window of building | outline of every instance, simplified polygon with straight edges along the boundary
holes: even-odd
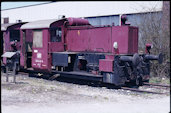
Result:
[[[61,28],[52,28],[54,29],[50,29],[50,32],[51,42],[61,42],[62,33]]]
[[[34,30],[33,33],[33,47],[38,48],[44,47],[43,46],[43,36],[42,38],[43,34],[42,36],[42,30]]]

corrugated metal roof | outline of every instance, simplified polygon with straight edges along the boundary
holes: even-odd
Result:
[[[32,22],[27,23],[21,26],[21,29],[34,29],[45,28],[49,28],[52,23],[59,20],[55,19],[50,19],[48,20],[40,20]]]

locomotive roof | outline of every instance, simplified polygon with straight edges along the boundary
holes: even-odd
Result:
[[[27,22],[21,22],[19,23],[11,23],[1,24],[1,31],[6,31],[8,27],[19,24],[23,24]]]
[[[13,25],[17,23],[7,23],[5,24],[1,24],[1,31],[6,31],[8,27]]]
[[[49,28],[51,24],[59,20],[57,19],[50,19],[48,20],[40,20],[32,22],[27,23],[21,26],[21,29],[34,29],[45,28]]]

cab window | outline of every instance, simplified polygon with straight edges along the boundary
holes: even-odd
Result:
[[[10,41],[16,41],[14,40],[20,41],[20,31],[18,30],[11,30],[10,33]]]
[[[50,29],[50,38],[51,36],[50,40],[51,38],[51,42],[61,42],[62,33],[61,28],[54,28]]]
[[[43,46],[43,36],[42,38],[43,34],[42,36],[42,30],[34,30],[33,33],[33,47],[38,48],[44,47]]]

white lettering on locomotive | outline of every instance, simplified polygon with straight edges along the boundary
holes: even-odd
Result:
[[[41,53],[37,53],[37,58],[42,58],[42,54]]]
[[[36,58],[35,62],[39,63],[43,63],[43,60],[37,60]]]
[[[34,50],[34,53],[37,53],[38,51],[39,50]]]

